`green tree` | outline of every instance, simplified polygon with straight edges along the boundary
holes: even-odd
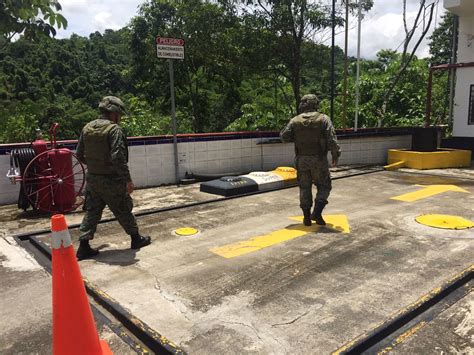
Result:
[[[446,12],[442,17],[441,21],[439,25],[433,32],[431,36],[429,37],[430,41],[429,43],[430,61],[432,65],[437,65],[442,64],[451,63],[452,52],[453,42],[453,31],[455,23],[455,16],[450,12]]]
[[[67,24],[67,20],[59,13],[61,6],[56,0],[2,0],[0,3],[0,35],[3,42],[2,46],[7,45],[16,34],[23,34],[27,39],[35,39],[39,33],[43,34],[55,36],[56,32],[54,26],[66,28]]]
[[[415,56],[405,70],[399,83],[394,89],[390,99],[387,103],[384,122],[388,126],[408,126],[421,125],[424,119],[426,92],[426,82],[428,75],[428,62]],[[359,115],[359,127],[372,127],[377,126],[379,118],[377,109],[385,102],[387,89],[392,83],[392,79],[398,72],[403,55],[392,50],[383,50],[378,52],[376,60],[362,60],[361,65]],[[351,74],[348,82],[349,92],[355,92],[355,62],[350,66]],[[348,114],[353,117],[355,113],[354,100],[348,100]],[[336,101],[336,112],[342,106],[342,98],[338,97]],[[330,103],[326,100],[323,104],[323,111],[328,111]]]
[[[395,92],[397,86],[403,78],[405,73],[414,57],[419,46],[426,35],[431,25],[432,20],[435,7],[435,2],[427,4],[427,0],[420,0],[418,12],[411,28],[409,29],[407,25],[406,12],[406,0],[403,0],[403,21],[405,32],[405,38],[403,44],[403,50],[400,57],[398,70],[394,72],[389,83],[386,88],[381,106],[377,110],[379,117],[377,126],[381,127],[386,118],[387,108]],[[423,22],[423,28],[410,53],[407,48],[415,37],[416,29],[422,24]],[[426,12],[429,15],[425,16]]]
[[[452,63],[453,41],[458,41],[453,35],[457,22],[454,15],[447,11],[443,16],[439,26],[434,30],[432,35],[429,37],[430,41],[429,45],[430,49],[430,62],[432,66],[436,65]],[[432,99],[432,109],[431,116],[434,124],[444,124],[448,123],[449,93],[449,83],[452,75],[454,75],[454,70],[448,71],[435,71],[433,74]]]
[[[314,32],[329,30],[329,9],[314,1],[245,1],[215,1],[193,0],[182,2],[167,0],[146,0],[129,26],[116,31],[95,32],[86,37],[75,35],[61,40],[39,35],[34,42],[23,36],[3,48],[0,58],[0,143],[33,139],[36,126],[48,130],[52,121],[60,123],[59,139],[75,139],[85,123],[97,117],[97,104],[103,95],[121,96],[131,112],[122,121],[128,136],[171,134],[169,73],[167,61],[156,58],[155,36],[185,38],[185,56],[184,61],[174,61],[175,86],[178,132],[197,132],[249,130],[279,130],[297,110],[297,97],[307,93],[316,93],[323,99],[321,111],[328,113],[329,109],[331,47],[314,42]],[[384,125],[415,125],[423,121],[428,61],[419,59],[407,51],[381,50],[375,60],[362,60],[360,126],[368,128],[377,124],[381,107],[385,107]],[[446,115],[446,73],[441,73],[435,79],[433,87],[433,115],[435,122],[444,122]],[[443,22],[432,37],[432,63],[437,62],[446,52],[448,36]],[[344,53],[336,46],[336,83],[342,73]],[[355,64],[351,58],[349,93],[354,91]],[[338,113],[341,107],[341,97],[337,95],[335,125],[340,126]],[[349,100],[349,113],[354,114],[354,100]],[[364,1],[365,5],[371,7],[372,1]],[[349,5],[353,7],[357,4],[352,0]],[[338,24],[342,23],[338,11]],[[339,83],[337,92],[343,91]],[[408,37],[413,37],[407,27]]]
[[[192,131],[197,132],[223,129],[239,115],[240,101],[237,88],[242,80],[242,68],[238,65],[241,55],[240,34],[240,26],[238,18],[218,4],[196,0],[183,2],[167,1],[148,1],[141,6],[139,16],[131,21],[132,76],[137,79],[134,83],[136,93],[140,92],[152,104],[158,100],[163,113],[169,111],[170,103],[168,65],[166,60],[156,58],[155,36],[159,36],[185,38],[185,60],[174,62],[174,67],[177,107],[185,112],[192,125]]]
[[[256,16],[260,18],[267,31],[276,34],[272,48],[269,53],[271,56],[271,62],[276,62],[284,65],[285,69],[281,74],[288,78],[291,83],[293,91],[295,109],[298,110],[298,105],[301,98],[301,77],[302,63],[301,54],[303,43],[310,36],[308,32],[318,30],[330,26],[331,22],[329,8],[324,6],[319,3],[314,3],[304,0],[293,1],[279,0],[271,1],[246,1],[254,6],[250,11]],[[338,23],[341,24],[340,18]]]
[[[130,86],[127,71],[129,67],[129,52],[127,46],[127,29],[117,31],[106,30],[104,34],[92,35],[92,39],[74,35],[69,39],[58,40],[43,36],[33,43],[22,37],[3,49],[4,56],[0,56],[0,129],[6,129],[5,137],[20,138],[9,122],[20,115],[26,120],[30,120],[33,126],[38,124],[46,130],[53,119],[61,123],[60,138],[76,139],[84,123],[97,116],[97,104],[101,96],[114,95],[120,96],[129,91]],[[18,112],[17,107],[24,107],[24,111]]]
[[[274,33],[275,37],[272,50],[268,52],[269,56],[269,63],[273,62],[284,65],[285,69],[279,73],[285,76],[291,83],[293,89],[294,103],[295,110],[298,111],[298,107],[301,97],[301,89],[303,64],[302,59],[302,49],[304,42],[311,41],[315,33],[331,26],[332,22],[331,17],[331,8],[319,2],[314,2],[306,0],[298,0],[294,1],[282,0],[275,0],[259,1],[245,0],[240,2],[246,4],[252,14],[260,19],[261,22],[270,33]],[[372,7],[373,2],[369,0],[363,2],[364,12]],[[343,24],[343,20],[338,10],[335,25],[339,26]],[[222,1],[225,3],[238,3],[238,1]],[[352,3],[350,8],[354,9],[356,5]]]

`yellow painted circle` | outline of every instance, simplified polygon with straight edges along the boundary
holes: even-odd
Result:
[[[436,228],[449,229],[466,229],[474,227],[474,223],[461,217],[457,216],[436,214],[430,214],[428,215],[422,215],[417,217],[416,221],[421,224]]]
[[[175,230],[175,232],[177,235],[184,236],[188,236],[196,234],[199,232],[197,229],[189,227],[183,227],[185,228],[180,228]]]

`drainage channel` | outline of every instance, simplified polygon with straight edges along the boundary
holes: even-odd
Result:
[[[399,344],[418,329],[431,321],[438,315],[456,303],[472,291],[474,287],[474,265],[471,266],[454,276],[449,280],[420,298],[415,302],[401,310],[377,327],[367,332],[332,353],[335,354],[384,354],[393,350],[395,346]]]
[[[94,315],[97,320],[105,324],[126,343],[139,354],[145,354],[151,352],[159,354],[184,354],[184,351],[129,312],[116,301],[85,278],[84,283],[88,293],[98,305],[91,304]],[[51,249],[36,237],[38,236],[51,233],[49,229],[35,231],[21,234],[17,234],[13,236],[17,243],[30,252],[35,258],[47,271],[51,273]],[[134,214],[138,217],[209,204],[223,202],[228,200],[297,187],[297,184],[288,186],[234,196],[225,197],[192,203],[144,211]],[[356,169],[369,168],[364,170],[333,177],[332,180],[336,180],[384,171],[383,167],[361,166]],[[115,217],[100,220],[100,224],[116,221]],[[340,169],[334,172],[340,172],[354,170],[354,168]],[[68,229],[78,228],[81,224],[71,224]]]

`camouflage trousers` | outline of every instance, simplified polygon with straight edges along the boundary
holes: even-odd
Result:
[[[332,187],[327,157],[307,156],[297,156],[295,160],[295,164],[297,171],[297,177],[299,185],[300,203],[300,207],[303,209],[310,209],[313,203],[312,198],[312,187],[313,183],[317,187],[317,192],[315,200],[322,200],[327,201]]]
[[[103,210],[107,205],[127,234],[132,235],[138,234],[138,228],[136,220],[132,213],[133,205],[132,199],[127,192],[127,182],[122,179],[118,179],[113,176],[93,175],[88,173],[87,178],[87,184],[85,194],[85,200],[84,207],[85,215],[80,227],[80,235],[79,240],[92,240],[96,231],[97,225],[101,218]]]

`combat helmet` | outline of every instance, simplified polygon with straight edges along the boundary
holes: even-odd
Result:
[[[98,107],[101,113],[110,112],[117,112],[122,114],[126,114],[125,106],[123,102],[120,98],[113,96],[105,96],[100,102]]]
[[[312,94],[307,94],[302,97],[299,105],[300,109],[300,111],[304,112],[313,111],[317,110],[319,107],[319,99],[316,95]]]

